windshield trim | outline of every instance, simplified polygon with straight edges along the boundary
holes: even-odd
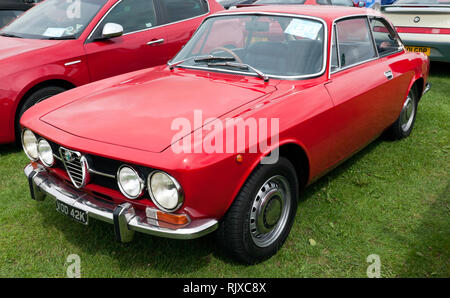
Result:
[[[280,13],[256,12],[229,12],[208,16],[202,23],[199,27],[203,25],[206,21],[212,18],[218,18],[226,16],[243,15],[274,16],[282,16],[296,18],[301,18],[313,20],[318,21],[324,26],[324,40],[322,68],[319,72],[313,74],[292,76],[283,76],[266,73],[267,76],[272,79],[289,80],[297,80],[316,77],[322,76],[325,72],[327,68],[328,48],[328,28],[327,23],[324,19],[317,17],[305,15],[296,14]],[[217,68],[197,66],[184,66],[182,62],[181,64],[176,67],[181,67],[186,69],[190,69],[222,72],[236,74],[240,74],[248,76],[258,76],[253,73],[249,72],[245,72],[233,70],[229,70],[221,68]],[[177,54],[174,59],[171,60],[170,63],[176,58]]]

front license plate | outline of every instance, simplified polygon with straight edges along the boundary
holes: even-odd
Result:
[[[78,222],[87,225],[88,223],[88,214],[87,212],[71,206],[65,203],[58,200],[56,200],[56,210],[61,213],[67,216],[68,216]]]
[[[407,50],[407,51],[412,52],[419,52],[424,53],[428,56],[430,56],[431,50],[431,48],[427,47],[419,47],[409,46],[405,46]]]

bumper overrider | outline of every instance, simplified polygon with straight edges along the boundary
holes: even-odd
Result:
[[[133,238],[135,231],[143,233],[167,238],[180,239],[194,239],[205,235],[217,229],[218,225],[218,221],[214,219],[196,219],[181,228],[170,228],[160,227],[158,220],[145,218],[137,215],[134,208],[130,203],[114,204],[100,200],[80,190],[74,189],[59,179],[48,173],[44,167],[35,163],[29,163],[24,170],[29,182],[30,190],[32,199],[39,201],[43,201],[46,197],[50,197],[87,213],[88,217],[103,221],[114,225],[116,240],[123,242],[130,242]]]

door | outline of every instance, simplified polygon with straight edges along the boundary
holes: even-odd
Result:
[[[158,0],[160,3],[161,11],[163,15],[163,22],[167,24],[166,28],[168,40],[168,55],[170,59],[175,56],[188,41],[202,22],[205,15],[209,13],[209,8],[208,1],[204,0]]]
[[[389,82],[394,78],[390,77],[389,68],[387,64],[380,63],[367,17],[354,17],[339,21],[335,24],[332,46],[332,59],[330,81],[325,85],[334,103],[332,118],[333,128],[335,131],[335,141],[334,160],[338,161],[347,157],[379,135],[388,124],[388,118],[385,114],[387,109],[395,99],[397,93],[385,88],[392,88]]]
[[[384,90],[386,99],[384,103],[382,113],[380,113],[378,122],[382,129],[391,124],[398,118],[407,95],[409,86],[414,74],[409,59],[404,58],[402,45],[397,33],[385,19],[380,17],[371,17],[370,22],[371,28],[378,54],[380,58],[378,62],[379,72],[383,72],[388,79],[384,84],[382,89]]]
[[[167,38],[164,26],[160,26],[160,14],[154,0],[122,0],[115,5],[106,15],[96,28],[88,39],[85,45],[85,49],[92,81],[98,80],[129,72],[163,64],[168,61],[167,48]],[[122,36],[108,39],[102,39],[102,31],[105,24],[112,23],[121,25],[124,31]]]

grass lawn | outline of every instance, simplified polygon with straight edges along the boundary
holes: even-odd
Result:
[[[410,137],[398,142],[377,140],[338,168],[308,188],[302,197],[293,229],[285,245],[278,254],[266,262],[253,266],[243,266],[226,257],[215,243],[212,235],[194,241],[181,241],[158,238],[136,233],[135,241],[129,244],[114,243],[113,226],[92,219],[89,226],[83,226],[57,213],[52,199],[39,204],[30,199],[27,182],[22,170],[28,160],[21,151],[10,145],[0,147],[0,277],[65,277],[67,255],[78,254],[81,258],[81,277],[365,277],[368,264],[365,259],[372,254],[380,255],[382,277],[450,277],[450,77],[449,64],[433,64],[431,79],[434,87],[421,101],[415,127]]]

